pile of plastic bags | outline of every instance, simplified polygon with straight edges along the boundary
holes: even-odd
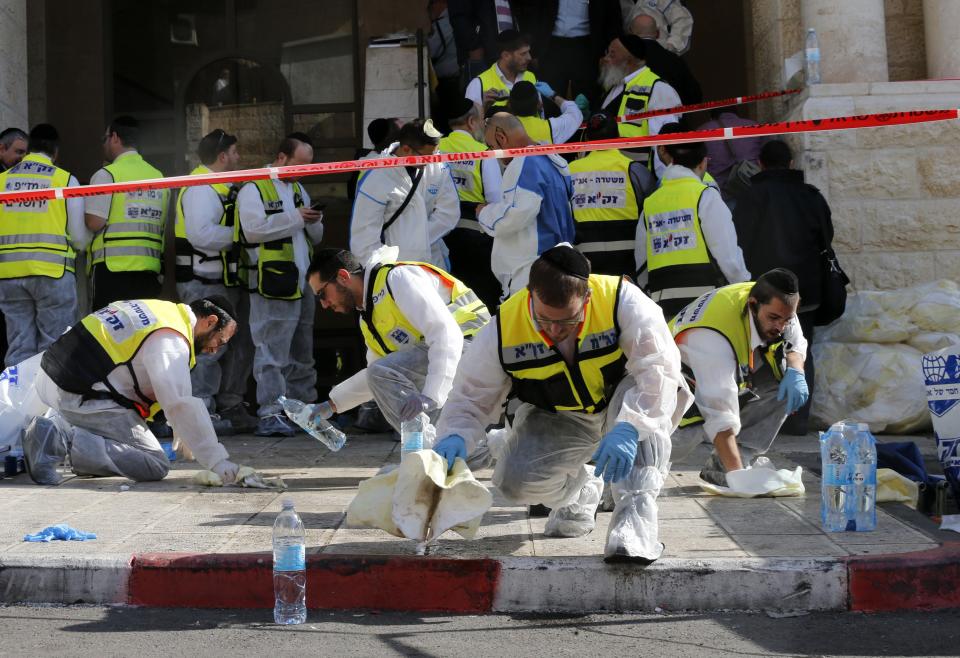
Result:
[[[812,410],[814,421],[824,428],[839,418],[852,418],[867,423],[873,433],[908,433],[929,430],[931,426],[921,362],[923,353],[960,343],[960,286],[950,280],[942,280],[905,289],[893,291],[865,291],[850,296],[843,317],[816,333],[813,349],[816,366],[816,379]]]
[[[26,425],[34,416],[45,415],[52,417],[53,413],[37,396],[34,386],[34,382],[40,367],[42,352],[16,365],[7,368],[0,373],[0,450],[9,446],[14,449],[19,448],[23,431]]]

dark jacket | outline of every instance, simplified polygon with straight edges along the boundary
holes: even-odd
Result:
[[[449,19],[453,29],[458,55],[458,62],[462,66],[466,63],[470,51],[483,47],[484,52],[484,63],[487,67],[497,60],[498,56],[496,41],[498,34],[494,0],[448,0]],[[517,11],[517,2],[510,0],[514,22],[522,32],[529,29],[523,25]]]
[[[819,254],[825,246],[830,246],[834,234],[829,206],[817,188],[804,182],[803,174],[799,169],[763,170],[752,178],[752,186],[739,197],[733,212],[733,221],[747,267],[755,278],[775,267],[785,267],[797,275],[800,283],[801,309],[819,304],[821,297],[821,267]]]
[[[533,55],[542,61],[547,52],[559,9],[559,0],[513,0],[514,11],[523,29],[531,35]],[[610,42],[622,32],[622,16],[619,0],[590,0],[588,10],[592,55],[596,60],[603,56]]]
[[[685,61],[678,55],[667,50],[654,39],[645,39],[646,51],[646,65],[675,89],[679,95],[683,104],[696,104],[702,102],[703,98],[699,82],[695,79]]]

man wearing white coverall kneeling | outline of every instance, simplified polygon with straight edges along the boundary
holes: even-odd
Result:
[[[664,549],[658,538],[657,498],[669,465],[672,433],[692,399],[680,373],[680,355],[658,306],[626,279],[591,274],[588,259],[564,243],[546,251],[531,265],[528,287],[513,294],[501,307],[497,318],[478,333],[461,363],[438,425],[439,442],[434,449],[450,464],[478,448],[488,426],[497,421],[508,394],[522,401],[502,445],[492,444],[489,451],[498,459],[492,481],[506,499],[519,504],[542,504],[552,508],[544,534],[568,538],[591,533],[605,480],[611,483],[615,506],[605,549],[605,560],[649,563],[659,558]]]

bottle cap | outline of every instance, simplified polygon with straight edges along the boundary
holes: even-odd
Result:
[[[286,498],[281,501],[282,509],[293,509],[294,507],[294,501],[290,498]]]

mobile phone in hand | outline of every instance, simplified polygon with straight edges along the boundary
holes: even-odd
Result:
[[[314,202],[310,207],[311,210],[319,211],[323,211],[325,209],[327,204],[322,202]]]

